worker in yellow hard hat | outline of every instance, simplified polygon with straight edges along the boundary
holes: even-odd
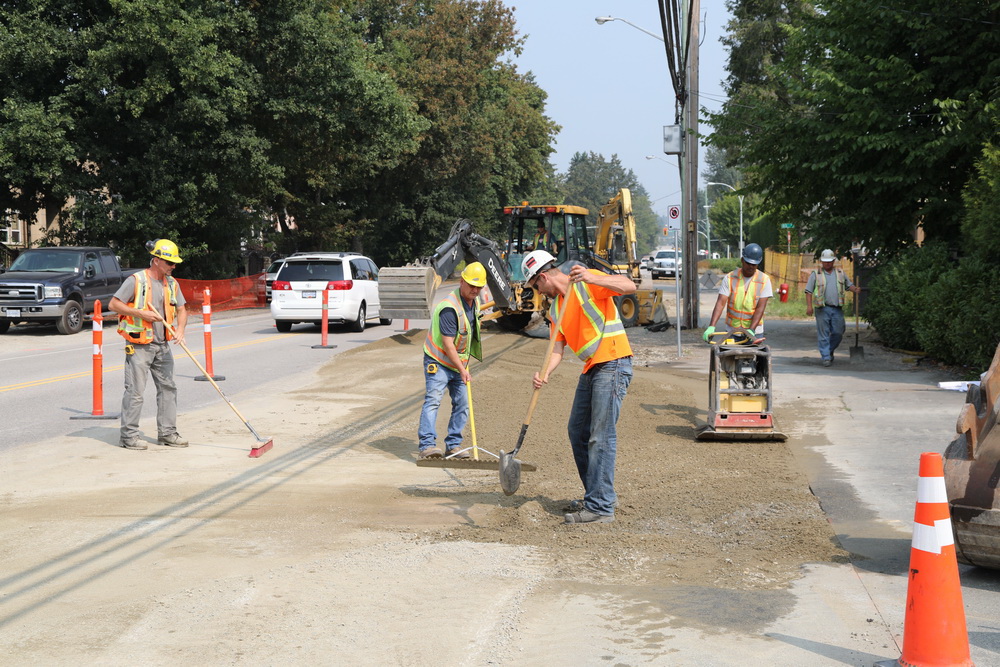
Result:
[[[478,296],[487,283],[486,269],[480,262],[472,262],[462,271],[459,287],[435,305],[424,347],[423,361],[425,382],[425,397],[418,430],[419,458],[440,458],[443,452],[437,445],[436,419],[445,390],[449,391],[452,403],[452,411],[445,440],[445,456],[453,458],[469,458],[468,449],[462,449],[463,432],[469,417],[469,404],[466,384],[472,380],[467,366],[472,356],[482,361],[482,351],[479,315],[480,307]]]
[[[178,434],[176,425],[177,393],[174,377],[174,359],[167,341],[183,342],[187,316],[184,296],[172,274],[176,265],[182,262],[177,245],[166,238],[146,243],[151,256],[149,268],[130,275],[111,299],[109,309],[119,314],[118,332],[125,340],[125,385],[121,416],[120,447],[133,450],[144,450],[148,447],[140,438],[139,425],[146,382],[151,374],[156,387],[158,444],[173,447],[186,447],[189,443]],[[175,335],[166,329],[164,323],[170,324]]]

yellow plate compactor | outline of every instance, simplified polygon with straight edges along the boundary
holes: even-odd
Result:
[[[769,348],[760,340],[756,342],[752,333],[742,329],[731,332],[720,332],[713,335],[723,338],[721,343],[712,342],[710,362],[708,422],[696,428],[696,440],[747,441],[760,440],[785,441],[787,436],[776,429],[772,412],[771,357]]]

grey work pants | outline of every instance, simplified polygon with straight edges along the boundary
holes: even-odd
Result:
[[[174,359],[169,343],[152,343],[143,345],[134,344],[135,354],[126,354],[124,369],[124,391],[121,414],[121,441],[137,440],[140,436],[139,425],[147,380],[152,374],[157,396],[157,423],[158,437],[164,437],[176,433],[177,391],[173,376],[174,372]]]

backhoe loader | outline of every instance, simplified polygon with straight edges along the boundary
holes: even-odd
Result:
[[[546,232],[544,243],[560,263],[573,260],[608,273],[627,273],[638,286],[640,282],[639,259],[636,251],[635,226],[629,190],[621,189],[601,210],[594,242],[587,224],[588,209],[571,205],[534,205],[527,202],[504,207],[500,212],[508,233],[504,247],[473,232],[471,222],[459,219],[453,226],[448,239],[431,256],[404,267],[385,267],[379,273],[381,312],[387,318],[429,318],[437,287],[452,274],[462,261],[480,261],[486,267],[489,291],[493,300],[483,305],[483,310],[494,308],[483,320],[495,319],[502,328],[518,332],[528,324],[534,312],[546,313],[549,306],[548,299],[526,285],[521,270],[521,259],[540,242],[537,233],[541,225]],[[624,295],[618,299],[619,312],[626,327],[667,320],[659,290],[644,290],[632,295]]]

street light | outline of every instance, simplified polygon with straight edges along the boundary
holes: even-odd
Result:
[[[742,258],[743,245],[743,207],[744,195],[737,194],[740,206],[739,239],[739,253]],[[707,186],[717,185],[726,187],[735,192],[738,190],[729,184],[714,182],[710,182],[705,184]]]
[[[596,17],[594,20],[599,26],[611,21],[621,21],[664,43],[663,37],[649,31],[622,18],[606,16],[604,17]]]

